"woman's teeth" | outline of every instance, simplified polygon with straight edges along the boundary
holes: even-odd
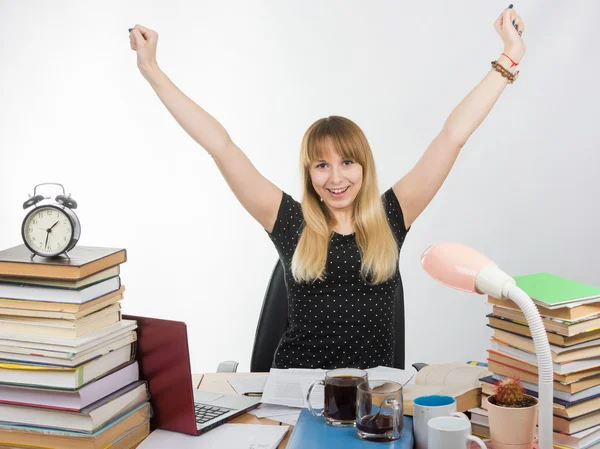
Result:
[[[335,194],[345,193],[344,192],[350,187],[348,185],[348,187],[337,189],[326,189]]]

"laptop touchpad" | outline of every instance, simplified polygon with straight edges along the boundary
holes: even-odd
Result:
[[[218,393],[209,392],[200,390],[194,390],[194,399],[196,402],[211,403],[216,400],[224,396],[224,394]]]
[[[195,401],[220,407],[235,409],[243,409],[247,407],[250,407],[260,402],[260,398],[215,393],[198,390],[194,390],[194,395]]]
[[[211,402],[211,404],[217,406],[226,408],[237,409],[242,409],[252,405],[258,401],[254,398],[250,398],[226,395],[222,397]]]

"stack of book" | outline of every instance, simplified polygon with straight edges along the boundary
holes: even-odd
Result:
[[[121,305],[124,289],[120,280],[120,265],[126,261],[126,250],[120,249],[78,246],[69,252],[69,258],[48,259],[37,256],[33,258],[25,246],[21,245],[0,252],[0,446],[31,448],[62,449],[128,449],[136,447],[148,434],[151,414],[147,384],[139,379],[139,367],[135,360],[136,322],[121,319]]]
[[[542,318],[551,348],[554,371],[554,385],[553,426],[555,447],[580,449],[589,448],[600,448],[600,288],[588,285],[548,273],[514,277],[518,286],[530,296],[536,305]],[[530,331],[523,314],[514,302],[488,297],[488,303],[493,306],[493,312],[487,316],[493,332],[491,347],[488,351],[488,366],[493,375],[482,380],[482,407],[471,410],[472,431],[484,437],[489,435],[487,412],[485,408],[485,397],[493,394],[495,381],[509,377],[515,377],[521,380],[527,393],[537,398],[538,384],[538,371],[536,353]]]

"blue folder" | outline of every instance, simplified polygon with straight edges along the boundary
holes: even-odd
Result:
[[[362,440],[358,437],[354,427],[348,428],[337,428],[326,424],[323,418],[314,417],[308,409],[304,408],[301,413],[293,432],[287,445],[287,449],[317,449],[322,448],[333,449],[337,448],[350,449],[413,449],[413,429],[412,418],[408,416],[404,416],[402,437],[398,440],[389,443],[373,442]]]

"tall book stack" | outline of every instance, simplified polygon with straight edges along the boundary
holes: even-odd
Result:
[[[33,258],[25,246],[21,245],[0,252],[0,446],[54,449],[133,449],[149,434],[150,405],[147,384],[139,379],[139,367],[135,360],[136,322],[121,319],[121,302],[124,290],[120,278],[120,265],[126,261],[126,251],[122,249],[78,246],[69,252],[69,258],[48,259],[37,256]]]
[[[551,348],[554,371],[553,429],[555,447],[580,449],[600,448],[600,288],[547,273],[514,277],[518,286],[530,296],[536,305],[542,318]],[[488,351],[488,366],[493,375],[482,380],[482,407],[471,411],[473,431],[483,436],[490,435],[484,397],[493,394],[494,382],[507,377],[516,377],[522,381],[527,394],[537,397],[538,387],[538,370],[536,353],[530,331],[523,314],[514,302],[488,297],[488,303],[493,306],[493,311],[488,316],[488,326],[493,329],[491,347]]]

